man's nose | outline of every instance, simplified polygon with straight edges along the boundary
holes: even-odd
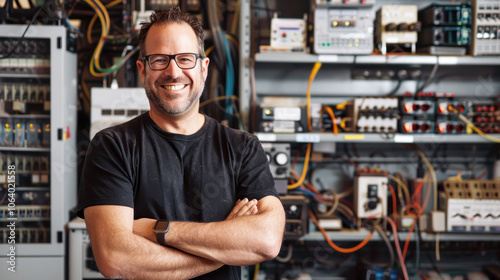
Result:
[[[176,76],[175,74],[182,72],[182,69],[178,67],[178,66],[174,58],[168,58],[170,59],[169,64],[165,70],[163,70],[167,72],[171,75],[175,77]]]

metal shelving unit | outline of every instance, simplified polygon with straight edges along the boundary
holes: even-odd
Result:
[[[500,241],[500,234],[496,233],[466,233],[444,232],[439,234],[439,240],[442,241]],[[329,238],[336,241],[363,241],[368,235],[370,231],[364,230],[359,231],[355,230],[343,229],[342,231],[332,231],[328,232]],[[302,241],[322,241],[325,239],[321,232],[311,232],[298,240]],[[422,232],[421,235],[423,241],[435,241],[437,237],[437,233],[432,233]],[[398,232],[398,239],[401,241],[407,240],[408,232]],[[374,233],[370,240],[373,241],[380,241],[383,239],[376,233]],[[411,242],[415,240],[415,232],[410,237]],[[390,239],[394,239],[392,235]]]
[[[296,53],[257,53],[255,56],[255,62],[291,63],[313,63],[318,62],[336,64],[396,64],[429,65],[487,65],[500,65],[500,57],[449,56],[421,55],[418,54],[412,55],[324,55]]]
[[[0,279],[65,279],[66,225],[70,219],[70,211],[76,204],[77,182],[77,149],[76,145],[77,115],[77,57],[71,37],[64,26],[44,26],[4,25],[0,32],[0,38],[5,45],[18,46],[15,42],[27,30],[22,40],[26,44],[7,58],[0,60],[0,119],[2,123],[0,147],[0,180],[2,200],[0,204],[0,249],[3,253],[0,258],[4,265],[0,271]],[[15,274],[7,269],[15,265]],[[12,195],[15,201],[6,200]],[[15,229],[8,227],[14,223]]]
[[[331,142],[339,143],[343,142],[347,143],[351,142],[362,143],[443,143],[491,143],[490,141],[476,134],[466,134],[452,135],[444,134],[440,135],[436,134],[403,134],[399,133],[393,134],[379,134],[373,133],[369,134],[357,133],[340,133],[336,135],[332,133],[255,133],[262,142],[287,142],[308,143]],[[496,134],[489,135],[500,139],[500,135]]]

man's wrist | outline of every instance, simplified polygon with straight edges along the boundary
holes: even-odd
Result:
[[[156,223],[153,230],[156,236],[157,241],[160,245],[167,246],[166,242],[165,241],[165,235],[167,234],[170,227],[170,221],[166,219],[161,219],[156,222]]]

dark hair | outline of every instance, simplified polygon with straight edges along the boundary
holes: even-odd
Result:
[[[142,22],[139,37],[139,44],[140,48],[139,59],[144,56],[145,44],[145,40],[148,33],[152,25],[165,25],[169,23],[180,23],[184,22],[190,25],[194,31],[198,41],[198,51],[200,56],[204,58],[205,57],[204,44],[204,34],[202,25],[199,19],[192,15],[184,12],[177,6],[168,9],[170,10],[157,11],[151,14],[150,18],[150,22]]]

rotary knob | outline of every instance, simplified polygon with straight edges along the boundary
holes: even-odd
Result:
[[[280,152],[275,155],[274,159],[277,165],[282,166],[286,165],[288,162],[288,155],[286,153]]]

